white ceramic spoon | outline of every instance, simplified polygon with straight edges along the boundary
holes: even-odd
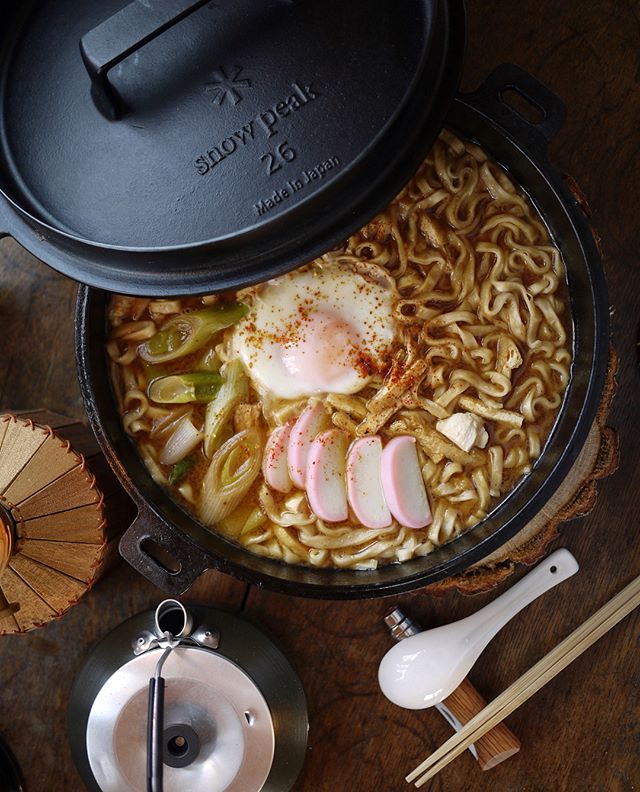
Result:
[[[456,622],[416,634],[392,647],[383,658],[379,667],[378,678],[382,693],[395,704],[410,709],[422,709],[439,703],[453,692],[463,680],[489,642],[510,619],[539,596],[578,571],[579,565],[571,553],[564,548],[553,553],[507,591],[476,613]]]

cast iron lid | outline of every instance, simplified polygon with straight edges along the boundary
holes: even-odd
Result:
[[[341,241],[386,205],[413,173],[437,136],[458,83],[464,35],[463,0],[215,0],[136,0],[128,5],[119,0],[35,0],[7,5],[2,11],[0,183],[10,223],[36,234],[31,248],[55,268],[90,285],[135,294],[188,294],[227,288],[262,280],[296,267]]]

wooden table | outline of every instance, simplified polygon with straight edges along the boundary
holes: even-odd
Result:
[[[594,225],[602,236],[612,309],[613,337],[621,358],[618,393],[608,422],[620,432],[621,464],[617,474],[600,483],[598,503],[589,516],[565,525],[557,544],[569,547],[581,563],[581,573],[515,619],[488,649],[470,677],[487,698],[494,697],[640,571],[638,468],[640,461],[639,377],[636,345],[640,302],[638,255],[640,230],[640,89],[638,85],[640,18],[639,4],[623,0],[563,2],[548,0],[470,0],[463,89],[472,89],[500,62],[513,61],[537,76],[566,102],[569,120],[550,148],[551,159],[560,169],[573,175],[588,197]],[[376,682],[377,663],[390,645],[381,617],[397,603],[404,604],[423,624],[434,626],[467,615],[494,598],[494,593],[471,598],[452,593],[437,599],[419,595],[355,603],[295,600],[245,586],[227,577],[209,572],[196,586],[209,592],[212,604],[238,610],[276,635],[301,675],[308,697],[311,726],[308,757],[295,792],[391,792],[408,789],[403,776],[451,733],[436,711],[407,712],[383,699]],[[508,719],[522,743],[522,752],[490,772],[482,773],[467,752],[425,788],[432,790],[605,790],[634,790],[640,785],[640,639],[638,613],[629,617]],[[28,635],[0,638],[0,731],[12,746],[23,769],[29,792],[75,792],[83,788],[71,760],[66,735],[66,707],[72,680],[91,644],[125,618],[158,602],[162,594],[122,563],[60,621]],[[75,285],[28,255],[9,239],[0,243],[0,406],[27,408],[43,406],[77,417],[83,413],[74,367],[72,327]]]

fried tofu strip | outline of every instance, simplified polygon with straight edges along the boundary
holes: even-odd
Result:
[[[331,416],[332,423],[338,428],[341,429],[347,433],[355,436],[357,432],[357,424],[351,417],[344,412],[340,411],[336,411]]]
[[[364,419],[367,413],[365,405],[360,397],[354,396],[329,393],[325,399],[334,407],[352,417],[360,420]]]
[[[260,426],[261,414],[261,408],[259,404],[240,403],[235,408],[233,415],[233,421],[235,433],[251,428]]]
[[[485,419],[507,424],[515,428],[521,428],[524,419],[521,414],[513,411],[491,407],[480,400],[469,396],[463,395],[458,399],[458,406]]]
[[[435,218],[425,213],[421,215],[419,222],[420,230],[427,241],[434,247],[443,248],[447,241],[449,233],[449,229],[442,223]]]
[[[515,342],[509,337],[504,335],[499,338],[497,346],[497,350],[496,371],[510,378],[512,371],[520,367],[523,363],[523,359]]]
[[[362,436],[378,432],[384,425],[402,406],[402,399],[404,394],[416,388],[418,384],[425,376],[428,365],[425,360],[416,360],[402,373],[398,376],[394,368],[378,392],[367,403],[368,414],[357,427],[357,435]]]
[[[430,414],[439,419],[446,419],[450,414],[448,411],[432,400],[418,394],[416,391],[405,394],[402,399],[403,407],[410,409],[420,409],[430,413]]]

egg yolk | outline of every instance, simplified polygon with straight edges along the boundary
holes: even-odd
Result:
[[[346,377],[350,379],[360,376],[367,378],[358,372],[354,364],[357,360],[362,344],[358,331],[342,317],[328,313],[317,312],[309,315],[295,338],[284,344],[281,354],[284,366],[290,374],[299,378],[308,386],[316,390],[330,391]]]

